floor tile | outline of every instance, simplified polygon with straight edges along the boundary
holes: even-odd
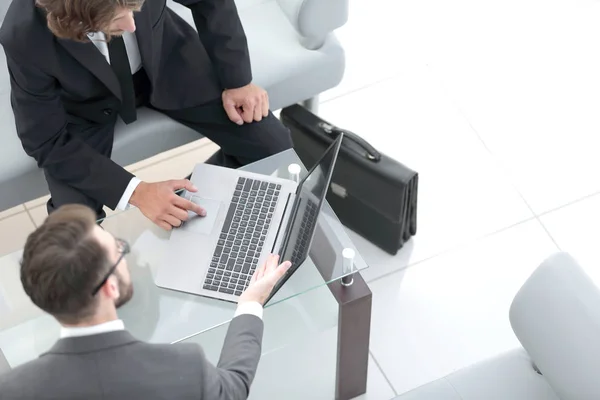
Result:
[[[14,207],[0,212],[0,220],[16,214],[18,214],[25,211],[25,209],[23,205],[19,205],[19,206]]]
[[[371,268],[364,274],[368,280],[430,257],[476,238],[533,217],[533,215],[520,196],[500,170],[460,112],[445,95],[441,86],[426,66],[415,68],[399,77],[323,104],[320,110],[321,116],[332,123],[355,132],[392,158],[419,172],[418,215],[418,231],[416,236],[395,258],[368,246],[358,247]]]
[[[391,400],[395,395],[393,389],[388,382],[384,374],[376,363],[371,354],[369,357],[367,385],[367,392],[363,395],[354,398],[353,400]]]
[[[195,165],[203,162],[211,156],[219,148],[215,144],[211,143],[205,146],[202,146],[193,150],[173,157],[169,159],[138,170],[136,172],[136,176],[144,181],[155,182],[173,179],[182,179],[191,173]]]
[[[300,340],[291,345],[263,355],[252,390],[250,399],[274,399],[282,396],[287,400],[303,399],[325,400],[334,399],[337,328],[323,333]],[[390,400],[395,394],[371,356],[370,355],[368,367],[367,393],[352,400]],[[287,365],[283,370],[281,365]],[[291,364],[288,360],[294,360]]]
[[[50,195],[46,195],[37,199],[27,202],[24,205],[26,209],[32,209],[38,207],[42,205],[46,205],[47,201],[50,199]]]
[[[44,204],[43,206],[39,206],[35,208],[29,209],[28,212],[31,216],[31,218],[36,227],[37,227],[41,226],[47,217],[48,215],[47,208]]]
[[[351,1],[349,7],[349,15],[347,23],[335,31],[336,36],[345,49],[346,65],[344,76],[341,83],[337,86],[321,94],[320,101],[325,102],[397,75],[407,66],[425,65],[424,50],[420,42],[413,39],[417,37],[422,38],[433,34],[423,26],[423,16],[426,20],[428,11],[424,7],[415,6],[414,2],[392,2],[388,0],[371,0],[369,1]]]
[[[597,48],[600,31],[597,21],[600,14],[600,4],[587,0],[573,2],[532,0],[525,1],[509,0],[495,5],[474,0],[463,0],[459,7],[469,7],[469,13],[457,13],[455,3],[441,2],[432,16],[444,32],[432,53],[431,63],[451,96],[456,99],[464,113],[487,146],[504,165],[511,178],[536,213],[541,213],[568,203],[600,190],[597,173],[600,169],[600,160],[597,156],[597,138],[600,127],[597,111],[600,107],[600,77],[596,72],[600,67],[600,54],[589,49]],[[446,13],[442,18],[440,10]]]
[[[28,214],[23,212],[0,220],[0,231],[2,239],[0,242],[0,255],[4,255],[22,249],[29,234],[34,231],[35,227]]]
[[[596,195],[547,214],[540,217],[541,221],[561,249],[569,253],[578,260],[581,265],[595,282],[600,286],[600,255],[598,251],[598,239],[600,236],[600,195]]]
[[[402,393],[444,376],[454,371],[520,345],[512,331],[508,318],[509,307],[516,292],[535,269],[547,257],[558,250],[541,225],[536,221],[531,221],[477,241],[463,248],[435,258],[371,283],[373,294],[373,311],[371,351],[398,394]]]
[[[201,139],[173,149],[166,151],[138,162],[130,165],[126,167],[128,171],[134,172],[162,161],[168,160],[188,152],[196,150],[204,146],[212,144],[208,138],[201,138]]]

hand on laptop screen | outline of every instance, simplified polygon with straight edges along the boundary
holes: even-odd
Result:
[[[279,265],[279,256],[271,254],[268,257],[265,263],[256,270],[247,289],[240,295],[239,303],[248,302],[257,302],[263,305],[268,298],[277,282],[280,280],[291,266],[291,262],[286,261]]]

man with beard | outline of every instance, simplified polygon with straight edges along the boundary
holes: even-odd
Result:
[[[137,340],[125,330],[123,322],[117,317],[117,308],[126,303],[134,293],[125,257],[130,246],[124,241],[116,238],[95,224],[95,214],[91,209],[80,205],[68,205],[56,210],[27,240],[21,265],[21,279],[26,293],[37,306],[57,319],[62,326],[59,340],[49,351],[36,359],[0,376],[0,399],[205,399],[246,399],[260,359],[263,329],[262,306],[276,283],[290,266],[288,262],[278,265],[278,256],[272,256],[258,269],[249,286],[242,295],[225,340],[219,363],[216,367],[210,364],[197,344],[149,344]]]

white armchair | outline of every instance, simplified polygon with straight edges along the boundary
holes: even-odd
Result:
[[[10,366],[3,353],[1,349],[0,350],[0,374],[7,372],[10,370]]]
[[[241,19],[248,39],[254,82],[268,90],[271,108],[275,110],[297,103],[302,103],[316,111],[317,96],[322,92],[338,85],[344,75],[345,63],[344,51],[332,32],[344,24],[348,17],[348,0],[236,0]],[[47,187],[42,174],[33,160],[24,153],[17,137],[9,99],[8,74],[3,62],[0,58],[0,109],[3,114],[3,133],[0,143],[6,154],[0,161],[0,211],[47,194]],[[121,165],[127,165],[198,139],[198,133],[148,108],[138,109],[138,123],[126,126],[119,120],[115,130],[115,142],[112,158]],[[193,19],[190,10],[172,0],[168,0],[167,5],[194,27]],[[2,17],[11,0],[0,0],[0,17]]]
[[[600,291],[572,257],[565,253],[558,253],[545,260],[526,282],[514,298],[509,315],[512,327],[523,347],[500,356],[464,369],[400,396],[395,400],[600,400],[600,380],[598,376],[600,369]]]

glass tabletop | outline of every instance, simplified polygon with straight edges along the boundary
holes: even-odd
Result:
[[[169,253],[167,247],[171,234],[161,229],[145,218],[138,209],[132,208],[126,211],[113,213],[103,221],[102,226],[115,236],[127,240],[132,247],[127,259],[134,286],[134,295],[131,301],[119,310],[119,314],[130,332],[139,339],[151,342],[172,343],[186,339],[230,322],[237,304],[161,288],[153,282],[158,268],[165,258],[177,263],[178,255]],[[52,346],[59,336],[60,327],[56,321],[36,308],[23,292],[19,277],[19,263],[21,251],[0,257],[0,347],[12,367],[34,358]],[[275,295],[266,307],[281,303],[363,269],[367,266],[329,205],[325,203],[320,214],[309,257]],[[300,179],[308,172],[294,151],[288,150],[244,167],[248,171],[288,179],[288,165],[295,163],[301,166]],[[343,261],[342,251],[347,248],[353,249],[355,254],[353,265],[349,268]]]

